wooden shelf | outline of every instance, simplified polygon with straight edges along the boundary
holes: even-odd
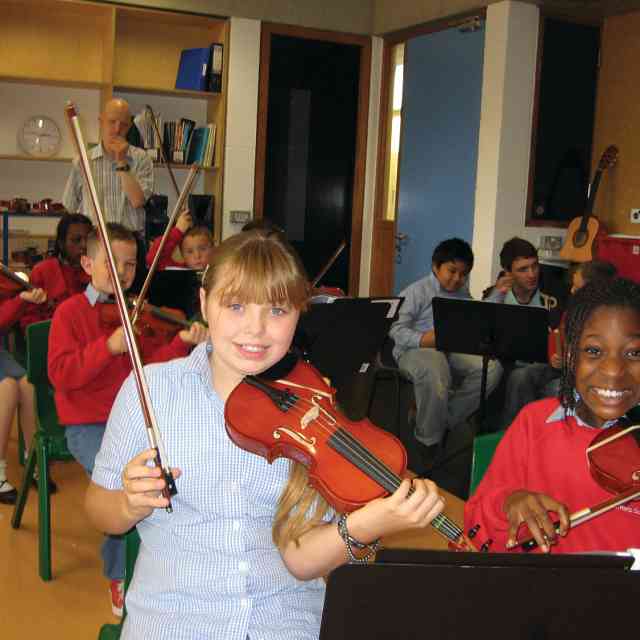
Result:
[[[214,235],[219,241],[222,227],[222,205],[226,95],[229,42],[229,21],[225,18],[186,12],[78,0],[0,0],[0,12],[3,36],[0,40],[0,82],[30,84],[41,88],[45,102],[47,93],[65,93],[52,89],[56,87],[93,90],[99,95],[88,95],[94,111],[116,94],[130,94],[131,103],[156,102],[170,111],[173,119],[182,111],[193,112],[198,124],[211,123],[216,124],[216,144],[214,166],[202,168],[204,192],[214,196]],[[182,50],[210,46],[214,43],[223,44],[223,92],[219,93],[174,89]],[[71,157],[37,158],[18,153],[0,153],[0,161],[72,163]],[[12,142],[6,144],[4,152],[17,151]],[[53,174],[54,166],[39,165],[49,173]],[[183,173],[189,166],[171,164]],[[36,169],[25,165],[27,171]]]
[[[197,99],[204,99],[208,100],[221,98],[223,94],[219,93],[186,90],[156,87],[113,85],[114,92],[123,93],[134,93],[160,95]]]
[[[22,155],[0,154],[0,160],[23,161],[50,162],[57,162],[70,163],[73,159],[69,157],[62,157],[56,156],[47,158],[35,157],[30,156]]]
[[[100,82],[85,81],[61,78],[57,79],[38,77],[4,75],[0,75],[0,82],[18,83],[25,84],[33,84],[51,86],[55,86],[86,89],[96,89],[100,90],[108,88],[108,84]]]
[[[190,170],[192,165],[188,164],[176,163],[171,163],[171,167],[174,171],[175,169],[182,170]],[[219,170],[219,167],[215,166],[209,166],[205,167],[201,167],[200,171],[207,172],[215,172]],[[161,167],[165,167],[167,163],[159,162],[154,162],[154,166]]]

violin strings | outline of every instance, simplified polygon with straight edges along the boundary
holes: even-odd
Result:
[[[368,466],[370,477],[388,491],[390,487],[397,488],[403,480],[390,469],[351,434],[341,427],[334,428],[321,412],[321,417],[314,419],[341,448],[352,455],[351,461],[355,463],[353,458],[359,459],[364,468],[360,467],[366,473]],[[441,513],[432,520],[431,525],[437,530],[451,540],[457,541],[463,533],[462,529],[445,515]],[[296,402],[306,403],[311,407],[317,406],[310,401],[294,394],[287,401],[289,408],[300,416],[305,416],[304,408],[298,406]]]

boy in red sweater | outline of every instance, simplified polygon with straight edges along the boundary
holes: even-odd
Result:
[[[640,535],[640,507],[637,502],[628,502],[572,528],[569,514],[600,503],[613,497],[590,474],[586,450],[600,430],[637,423],[629,414],[640,404],[640,286],[625,279],[593,280],[574,294],[569,302],[566,320],[566,351],[564,355],[559,399],[549,398],[526,405],[500,442],[490,466],[477,489],[465,506],[465,528],[480,526],[477,540],[493,539],[491,550],[498,552],[518,547],[519,543],[532,536],[543,552],[621,551],[638,546]],[[557,517],[559,524],[557,531],[553,521]]]
[[[55,244],[52,256],[35,265],[30,276],[30,283],[35,287],[43,289],[47,295],[47,299],[53,304],[47,305],[27,304],[20,318],[20,327],[24,333],[27,326],[33,323],[50,319],[56,306],[74,294],[84,291],[90,279],[81,266],[81,257],[86,251],[86,239],[92,228],[92,224],[89,218],[81,214],[65,214],[60,220],[57,227]]]
[[[95,458],[100,446],[109,412],[121,385],[132,369],[122,326],[114,329],[101,323],[101,308],[113,290],[105,251],[96,231],[92,231],[87,240],[87,253],[81,259],[82,266],[92,280],[85,292],[73,296],[60,305],[53,316],[49,339],[48,364],[49,377],[55,390],[55,400],[60,423],[65,425],[65,435],[69,450],[91,475]],[[207,331],[201,324],[194,323],[189,330],[183,330],[168,344],[156,349],[145,336],[139,336],[140,351],[144,362],[160,362],[187,355],[191,347],[206,339]],[[131,286],[135,275],[137,247],[134,234],[120,224],[109,223],[107,228],[119,278],[125,291]],[[117,616],[122,614],[122,580],[124,576],[124,544],[120,537],[107,537],[102,550],[105,574],[111,581],[112,609]]]
[[[35,428],[33,387],[27,380],[25,371],[0,344],[0,504],[14,504],[17,496],[16,489],[7,481],[6,470],[7,466],[6,455],[9,436],[16,409],[20,407],[20,423],[27,448],[30,447]],[[47,298],[46,294],[41,288],[28,291],[24,291],[12,298],[0,303],[0,337],[16,322],[27,306],[43,305]]]
[[[213,242],[210,231],[202,226],[193,226],[192,216],[189,211],[185,210],[179,216],[175,226],[169,233],[161,254],[157,269],[162,270],[168,267],[180,267],[197,270],[204,270],[209,262],[213,248]],[[146,259],[147,266],[150,267],[158,251],[161,237],[154,240],[147,254]],[[178,249],[182,256],[182,261],[174,260],[173,255]]]

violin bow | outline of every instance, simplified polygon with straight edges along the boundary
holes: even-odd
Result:
[[[164,150],[163,141],[158,128],[154,112],[150,106],[146,104],[146,111],[151,114],[152,124],[160,142],[160,151],[162,159],[168,170],[177,196],[177,200],[172,213],[170,217],[149,270],[137,299],[136,305],[133,312],[132,322],[135,325],[147,294],[151,280],[156,270],[163,249],[169,234],[182,210],[189,193],[193,187],[197,175],[201,168],[199,164],[192,164],[188,175],[183,186],[182,190],[179,190],[175,177],[168,159],[165,154]]]
[[[316,287],[318,283],[331,267],[348,244],[344,238],[338,247],[329,259],[324,267],[320,271],[316,276],[311,283],[311,287]]]
[[[84,180],[89,192],[91,203],[97,223],[98,230],[107,256],[108,267],[129,353],[150,447],[155,450],[154,463],[161,469],[166,485],[162,493],[169,501],[166,511],[172,513],[171,497],[178,493],[168,461],[162,438],[151,403],[150,394],[144,373],[142,361],[134,334],[133,323],[127,311],[127,304],[115,264],[115,260],[109,240],[105,220],[97,194],[76,108],[71,101],[65,107],[65,114]]]

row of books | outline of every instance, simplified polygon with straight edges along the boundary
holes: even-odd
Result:
[[[156,126],[153,126],[152,117],[149,111],[145,110],[134,119],[140,134],[142,144],[149,155],[156,161],[162,160],[159,150],[162,143],[164,154],[171,162],[178,164],[189,164],[198,163],[205,167],[210,167],[214,166],[215,150],[216,124],[210,123],[201,127],[196,127],[196,122],[190,119],[182,118],[180,120],[163,122],[161,114],[155,114]],[[159,139],[157,131],[162,131],[163,141]]]

